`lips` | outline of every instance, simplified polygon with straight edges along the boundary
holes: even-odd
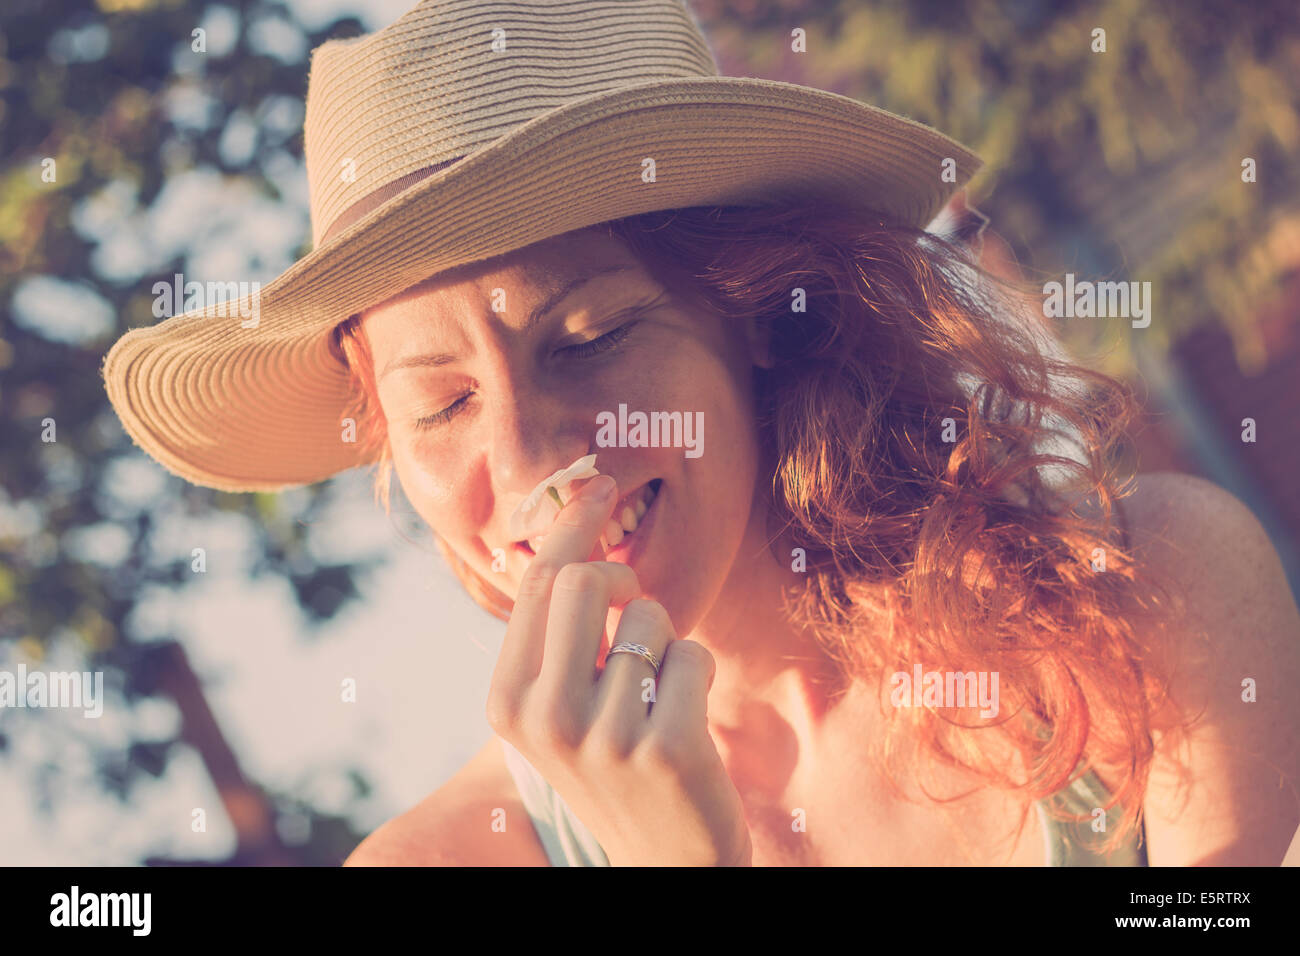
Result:
[[[634,535],[642,519],[648,511],[656,496],[661,485],[661,479],[654,479],[625,496],[616,504],[611,518],[602,531],[606,541],[611,548],[617,547],[628,537]],[[535,554],[546,536],[540,535],[527,540],[527,547]]]

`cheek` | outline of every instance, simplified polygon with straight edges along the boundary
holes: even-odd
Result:
[[[418,446],[395,441],[392,448],[393,465],[405,495],[421,518],[435,531],[452,542],[459,542],[471,534],[474,527],[475,487],[470,470],[451,461],[438,460],[419,452]]]
[[[695,471],[702,496],[708,503],[704,520],[719,537],[719,545],[743,536],[753,508],[759,457],[757,426],[750,401],[747,382],[723,377],[720,369],[720,380],[714,394],[705,396],[705,441],[701,458],[685,461],[688,472]]]
[[[716,345],[711,349],[698,348],[677,371],[683,407],[703,412],[704,450],[698,459],[686,459],[686,467],[714,477],[728,476],[721,484],[732,486],[752,479],[757,441],[752,368],[732,351],[719,351]]]
[[[685,478],[678,494],[683,494],[691,527],[679,529],[685,533],[695,532],[712,539],[725,550],[743,534],[753,507],[759,460],[759,434],[756,420],[753,369],[734,341],[721,338],[707,340],[685,335],[674,355],[650,364],[649,375],[640,381],[646,404],[631,407],[702,413],[702,452],[697,458],[686,457],[682,449],[663,450],[677,460],[665,466]]]
[[[652,347],[638,357],[637,368],[625,384],[629,386],[634,382],[644,397],[665,409],[685,409],[704,412],[707,430],[712,418],[717,419],[714,434],[734,433],[739,422],[752,419],[752,372],[743,341],[736,333],[723,329],[718,322],[700,321],[668,327]]]

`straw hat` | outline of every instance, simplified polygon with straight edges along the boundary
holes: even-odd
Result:
[[[759,204],[798,194],[850,197],[897,223],[922,229],[982,164],[974,154],[932,129],[840,95],[782,82],[722,76],[691,14],[679,0],[541,0],[484,3],[480,0],[425,0],[390,26],[369,36],[324,42],[312,55],[304,139],[314,250],[277,278],[241,301],[212,304],[124,334],[108,352],[102,369],[109,397],[131,439],[169,470],[195,484],[231,491],[273,490],[317,481],[366,462],[359,442],[346,440],[343,419],[354,396],[346,369],[330,347],[333,327],[352,315],[440,272],[601,222],[655,210],[706,204]],[[940,176],[946,159],[956,176]]]

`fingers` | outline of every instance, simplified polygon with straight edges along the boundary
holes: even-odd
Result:
[[[493,695],[504,694],[507,701],[519,701],[525,687],[537,677],[542,665],[547,623],[555,578],[564,565],[587,561],[605,524],[611,516],[616,499],[616,484],[610,476],[601,475],[589,480],[565,506],[523,575],[493,677]]]
[[[707,698],[716,669],[715,660],[707,648],[695,641],[683,639],[672,641],[663,660],[657,692],[657,699],[651,710],[649,721],[654,732],[666,735],[690,733],[707,726]]]
[[[551,529],[547,532],[533,563],[542,558],[558,561],[560,565],[587,560],[596,546],[606,522],[610,519],[617,496],[617,484],[609,475],[599,475],[586,482],[583,486],[559,513]]]
[[[601,724],[604,736],[619,752],[627,753],[635,741],[644,733],[646,717],[657,694],[659,681],[651,664],[635,653],[620,653],[608,655],[598,686],[595,706],[596,722]],[[667,612],[660,603],[645,598],[629,601],[623,610],[612,644],[625,642],[644,645],[663,662],[669,647],[675,640],[675,632]]]
[[[621,607],[641,594],[636,573],[627,565],[611,562],[586,562],[565,565],[556,576],[551,598],[542,666],[537,686],[544,695],[560,695],[569,700],[590,700],[592,686],[596,678],[596,662],[605,634],[606,620],[611,606]]]

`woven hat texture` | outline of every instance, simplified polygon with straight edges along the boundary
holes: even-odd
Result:
[[[132,440],[169,470],[195,484],[233,491],[275,490],[317,481],[366,462],[362,442],[344,440],[343,417],[355,398],[348,373],[330,344],[334,328],[349,317],[441,272],[597,223],[654,210],[709,204],[761,204],[795,196],[847,197],[892,222],[923,229],[982,165],[974,153],[928,127],[837,94],[777,81],[718,75],[717,64],[689,10],[678,0],[530,0],[526,2],[424,0],[387,28],[359,38],[326,42],[312,53],[304,127],[313,250],[258,291],[253,321],[253,297],[211,304],[126,333],[110,349],[101,368],[110,400]],[[955,183],[939,176],[945,158],[955,162]],[[643,159],[655,160],[654,182],[643,181]]]

